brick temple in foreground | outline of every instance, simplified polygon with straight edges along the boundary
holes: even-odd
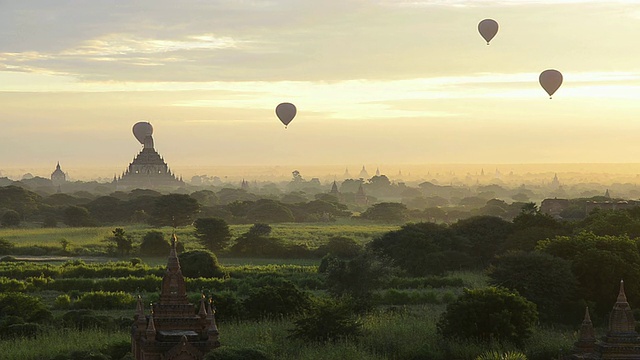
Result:
[[[187,299],[186,288],[176,251],[176,244],[177,240],[174,233],[166,272],[163,277],[160,298],[158,303],[152,304],[151,315],[145,316],[142,299],[139,296],[131,334],[132,352],[136,360],[202,360],[206,353],[220,346],[219,336],[211,301],[206,301],[203,295],[200,301],[199,310],[196,314],[194,307]]]
[[[574,360],[621,360],[640,359],[640,336],[635,329],[635,320],[624,290],[624,282],[621,280],[619,295],[610,315],[607,334],[599,341],[597,341],[594,328],[587,309],[585,315],[580,331],[580,336],[574,347],[573,354],[565,359]]]

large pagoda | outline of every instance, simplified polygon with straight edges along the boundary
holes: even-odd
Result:
[[[122,190],[139,188],[142,189],[155,189],[160,188],[174,189],[185,184],[181,178],[177,178],[172,172],[164,160],[154,148],[153,129],[150,123],[146,122],[142,122],[134,125],[134,135],[143,146],[143,148],[130,164],[120,177],[114,177],[114,182],[117,188]]]
[[[159,301],[152,305],[151,314],[145,317],[144,308],[139,296],[131,334],[132,344],[132,352],[136,360],[202,360],[206,353],[219,346],[219,334],[215,319],[215,312],[212,308],[211,303],[202,296],[197,315],[193,306],[187,298],[185,281],[181,271],[176,249],[177,238],[174,234],[166,272],[162,280],[161,292]]]

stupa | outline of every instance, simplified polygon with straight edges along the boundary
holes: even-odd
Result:
[[[130,164],[120,177],[114,177],[114,182],[118,190],[138,189],[174,189],[183,186],[184,182],[173,174],[164,160],[154,148],[153,132],[153,128],[151,124],[147,122],[139,122],[134,125],[133,130],[134,135],[139,142],[143,145],[143,148]]]
[[[159,301],[151,306],[151,315],[145,316],[144,309],[141,298],[139,296],[131,334],[132,352],[136,360],[202,360],[206,353],[220,346],[219,339],[219,334],[215,319],[215,312],[211,305],[211,301],[206,301],[204,294],[200,301],[199,312],[195,313],[194,307],[187,298],[185,281],[181,271],[176,249],[177,238],[174,233],[166,272],[163,276]]]

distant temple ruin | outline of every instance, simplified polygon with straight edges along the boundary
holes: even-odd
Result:
[[[160,298],[158,303],[152,304],[151,314],[145,317],[144,308],[139,296],[131,333],[132,353],[136,360],[202,360],[206,353],[220,346],[219,339],[219,334],[215,319],[215,312],[211,305],[211,301],[207,302],[203,294],[201,299],[198,313],[196,315],[194,307],[187,298],[185,281],[181,271],[176,249],[177,238],[174,234],[166,272],[163,277],[162,281]]]
[[[61,170],[60,163],[58,162],[56,167],[50,177],[53,185],[55,186],[59,186],[63,185],[66,181],[66,174]]]
[[[134,125],[133,129],[134,135],[143,146],[143,148],[140,152],[133,160],[125,171],[118,177],[114,176],[113,182],[118,190],[138,189],[174,189],[184,185],[182,178],[178,178],[173,174],[164,160],[157,152],[154,148],[153,133],[153,129],[150,123],[146,122],[139,122]]]

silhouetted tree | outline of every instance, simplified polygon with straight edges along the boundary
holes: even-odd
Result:
[[[21,218],[19,213],[13,210],[7,210],[2,216],[0,219],[0,225],[3,227],[18,227],[21,221]]]
[[[65,224],[71,227],[82,227],[93,226],[94,222],[93,222],[87,209],[83,207],[75,206],[68,206],[64,211],[63,216],[63,220]]]
[[[148,256],[166,256],[170,253],[171,246],[168,240],[166,240],[163,233],[159,231],[153,230],[147,232],[143,238],[140,247],[140,254]],[[177,243],[180,245],[183,243]]]
[[[220,251],[227,247],[230,243],[232,235],[228,224],[224,220],[216,218],[198,218],[194,223],[195,230],[194,234],[206,248],[214,252]]]
[[[130,236],[128,236],[122,228],[115,228],[112,232],[113,235],[107,239],[108,242],[114,245],[117,252],[120,256],[127,255],[132,250],[132,246],[133,242]]]
[[[196,214],[199,210],[200,206],[196,199],[184,194],[171,194],[158,197],[155,202],[153,212],[151,215],[151,220],[154,226],[184,226],[192,223]]]
[[[437,326],[439,333],[446,338],[474,339],[486,342],[496,341],[515,344],[521,347],[530,336],[538,318],[535,304],[521,296],[502,288],[491,287],[474,290],[464,289],[464,293],[455,301],[447,306],[446,311],[442,314]]]

